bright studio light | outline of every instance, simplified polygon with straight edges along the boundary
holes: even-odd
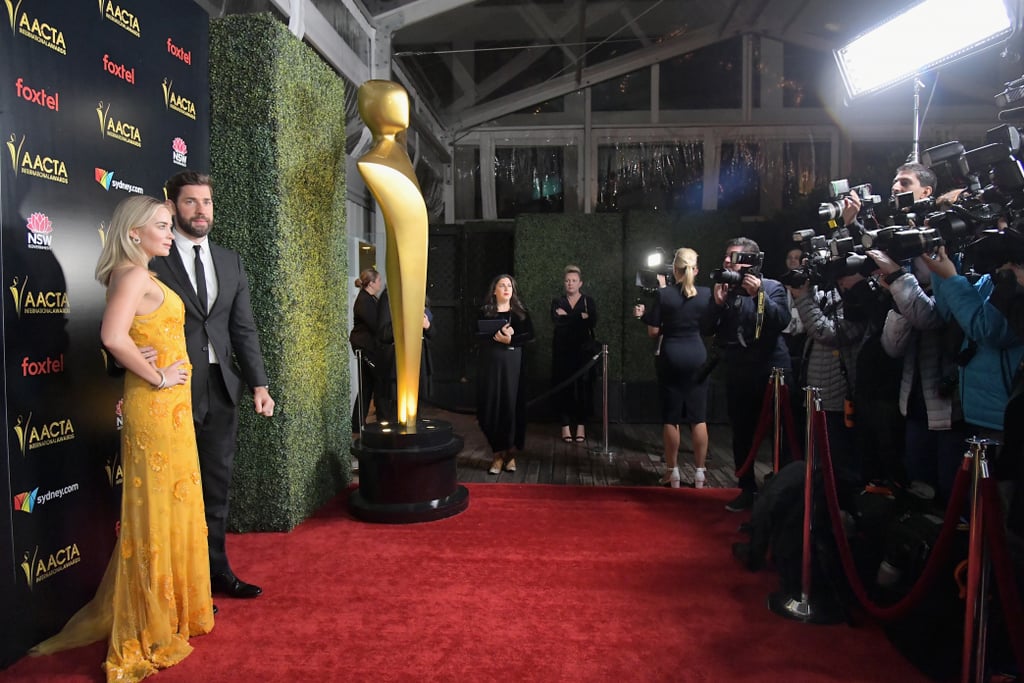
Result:
[[[891,18],[879,26],[864,33],[834,53],[849,99],[879,91],[931,69],[956,60],[1001,41],[1012,32],[1012,23],[1003,0],[926,0]]]

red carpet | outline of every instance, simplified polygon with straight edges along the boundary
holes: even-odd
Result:
[[[910,683],[927,680],[891,647],[877,627],[807,626],[769,613],[765,597],[778,585],[773,572],[749,573],[732,560],[729,549],[742,516],[722,510],[735,491],[472,484],[469,510],[453,518],[424,524],[390,526],[361,523],[348,515],[344,494],[290,534],[246,534],[228,539],[237,573],[264,586],[265,595],[250,602],[218,598],[217,626],[212,634],[192,639],[196,651],[182,663],[157,675],[160,683],[207,681],[581,681],[904,681]],[[50,657],[23,659],[0,675],[3,681],[99,681],[105,643]]]

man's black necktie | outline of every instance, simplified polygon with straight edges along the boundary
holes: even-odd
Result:
[[[195,259],[196,291],[204,314],[208,312],[208,301],[207,284],[205,274],[205,269],[201,257],[201,245],[194,245]]]

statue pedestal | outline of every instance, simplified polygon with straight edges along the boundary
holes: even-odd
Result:
[[[463,439],[454,434],[450,422],[423,419],[416,422],[416,432],[411,432],[403,425],[370,423],[365,426],[361,438],[353,444],[351,451],[359,462],[359,486],[350,499],[350,508],[354,516],[363,521],[382,523],[412,523],[438,520],[460,513],[469,505],[469,491],[457,483],[456,457],[463,447]]]

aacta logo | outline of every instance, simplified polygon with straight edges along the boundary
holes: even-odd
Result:
[[[99,0],[99,8],[101,15],[105,18],[136,37],[140,37],[140,26],[137,17],[133,14],[123,9],[115,3],[103,0]]]
[[[20,493],[13,497],[13,510],[24,512],[31,514],[34,510],[38,488],[31,491]]]
[[[64,37],[61,31],[47,23],[31,17],[25,12],[19,13],[22,0],[4,0],[7,11],[12,34],[17,33],[27,37],[61,54],[66,56],[66,45]]]
[[[7,288],[14,301],[15,310],[20,318],[27,315],[50,314],[66,315],[70,313],[67,293],[63,291],[32,291],[27,288],[28,280],[27,275],[22,282],[16,275],[12,280],[12,284]]]
[[[68,175],[65,163],[58,158],[34,154],[25,149],[25,135],[21,135],[20,142],[15,134],[11,133],[6,143],[15,175],[21,174],[35,177],[62,184],[68,184]]]
[[[19,77],[15,82],[16,96],[27,101],[55,111],[59,111],[59,92],[49,93],[44,89],[35,89],[24,84],[23,78]]]
[[[77,564],[81,561],[81,554],[76,542],[48,554],[40,553],[38,545],[32,552],[24,551],[20,566],[26,578],[29,588],[33,589],[36,585]]]
[[[46,357],[41,360],[33,360],[26,356],[23,359],[21,365],[24,377],[33,377],[41,375],[59,374],[64,372],[64,358],[62,353],[56,358]]]
[[[183,167],[187,167],[187,155],[188,149],[184,140],[180,137],[175,137],[172,141],[172,162],[176,165]]]
[[[173,44],[172,39],[168,36],[167,43],[167,51],[172,55],[178,59],[191,66],[191,51],[187,51]]]
[[[135,84],[135,68],[128,69],[125,65],[114,62],[110,59],[108,54],[104,54],[102,58],[103,67],[105,71],[133,85]]]
[[[173,89],[173,81],[164,78],[162,85],[166,109],[167,108],[195,121],[196,115],[195,106],[192,101],[175,93]]]
[[[95,169],[95,180],[108,191],[112,188],[135,194],[144,194],[143,188],[114,178],[114,171],[109,171],[96,167]],[[101,239],[103,234],[101,225]]]
[[[27,244],[28,248],[33,249],[50,250],[53,234],[53,225],[49,218],[44,214],[36,211],[29,216],[26,226],[28,231],[27,238]]]
[[[19,414],[15,422],[13,429],[17,438],[23,457],[31,451],[69,441],[75,439],[75,430],[72,422],[69,418],[53,420],[36,426],[32,422],[32,413],[29,413],[27,418]]]
[[[101,132],[103,136],[117,140],[136,147],[141,148],[142,144],[140,131],[136,126],[114,118],[109,116],[110,105],[109,104],[104,107],[104,103],[100,101],[96,109],[100,124]]]

